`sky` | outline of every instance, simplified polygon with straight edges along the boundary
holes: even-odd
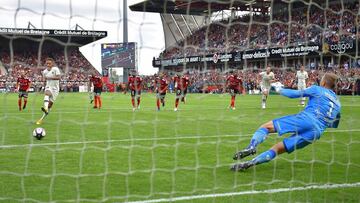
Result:
[[[84,55],[97,70],[101,70],[101,52],[100,43],[114,43],[123,42],[123,0],[0,0],[0,27],[15,28],[27,28],[29,20],[37,29],[74,29],[76,24],[80,25],[84,30],[99,30],[108,32],[108,37],[79,48]],[[128,7],[128,42],[138,42],[139,57],[138,68],[140,74],[147,75],[155,73],[158,70],[152,67],[152,58],[157,57],[164,48],[164,37],[160,14],[154,13],[132,12]],[[128,0],[128,6],[140,1],[138,0]]]

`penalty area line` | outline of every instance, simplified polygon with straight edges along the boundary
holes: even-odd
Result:
[[[235,192],[227,193],[222,193],[206,194],[202,195],[184,196],[169,198],[165,198],[149,200],[138,201],[128,202],[129,203],[151,203],[168,202],[181,201],[210,198],[227,197],[237,196],[248,195],[258,194],[271,193],[269,194],[285,192],[302,191],[314,189],[328,189],[345,188],[360,187],[360,182],[355,182],[355,183],[333,184],[313,185],[300,187],[286,188],[282,188],[263,190],[252,190]]]
[[[82,141],[67,142],[39,143],[26,144],[12,145],[0,145],[0,149],[13,148],[31,147],[52,146],[73,145],[84,144],[104,144],[120,142],[129,142],[134,141],[132,142],[147,141],[153,141],[174,140],[199,139],[216,138],[238,137],[248,137],[254,135],[252,134],[230,134],[226,135],[219,135],[197,136],[191,136],[167,137],[163,137],[155,138],[157,137],[143,138],[124,139],[110,140],[104,140]],[[351,129],[347,130],[338,130],[326,131],[323,133],[332,133],[353,132],[360,132],[360,129]],[[275,133],[270,133],[273,134],[277,134]]]

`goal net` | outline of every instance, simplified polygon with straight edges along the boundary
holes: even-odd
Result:
[[[360,174],[360,115],[360,99],[359,16],[359,2],[352,0],[240,1],[209,0],[128,1],[128,19],[123,18],[124,9],[122,0],[100,1],[15,1],[5,0],[0,7],[0,202],[253,202],[346,202],[359,201]],[[232,160],[234,153],[247,147],[253,134],[263,123],[282,116],[298,113],[303,110],[298,99],[289,99],[276,94],[272,86],[266,102],[266,109],[262,109],[261,80],[259,73],[270,67],[279,85],[293,89],[299,88],[296,73],[303,66],[308,75],[306,86],[318,85],[323,74],[329,71],[339,76],[337,91],[342,105],[340,127],[326,130],[319,140],[303,149],[280,155],[270,162],[252,167],[242,172],[232,172],[229,167],[240,162]],[[137,42],[139,64],[138,71],[143,80],[141,102],[138,109],[132,107],[130,93],[125,94],[127,77],[120,78],[132,72],[125,68],[119,73],[111,69],[104,71],[100,64],[100,43],[123,43],[123,24],[126,19],[129,25],[129,41]],[[49,114],[41,125],[34,124],[42,115],[44,79],[42,75],[47,57],[52,58],[61,71],[60,92]],[[87,93],[90,74],[103,75],[102,109],[94,109]],[[169,83],[164,105],[157,107],[154,80],[161,76]],[[19,101],[16,82],[23,72],[31,81],[26,107],[23,99]],[[232,106],[227,81],[229,75],[237,75],[241,80],[241,87]],[[257,156],[288,136],[272,133],[257,149]],[[186,99],[177,96],[178,83],[173,81],[175,76],[189,78]],[[38,127],[44,128],[47,135],[41,140],[34,139],[31,132]],[[110,80],[106,71],[113,71],[115,79]],[[103,38],[101,30],[107,31],[108,38]],[[255,156],[249,156],[242,161],[250,160]]]

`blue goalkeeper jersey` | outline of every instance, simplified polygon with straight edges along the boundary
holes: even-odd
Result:
[[[306,117],[312,120],[316,126],[323,130],[328,127],[332,127],[337,128],[340,119],[340,115],[341,105],[339,100],[336,95],[332,90],[319,86],[314,85],[310,87],[303,90],[299,90],[283,89],[280,91],[281,95],[291,98],[308,97],[309,101],[307,105],[303,111],[298,115]]]

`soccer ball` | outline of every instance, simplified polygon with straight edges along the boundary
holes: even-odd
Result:
[[[41,140],[46,134],[46,133],[45,129],[44,129],[40,127],[33,130],[33,136],[39,140]]]

